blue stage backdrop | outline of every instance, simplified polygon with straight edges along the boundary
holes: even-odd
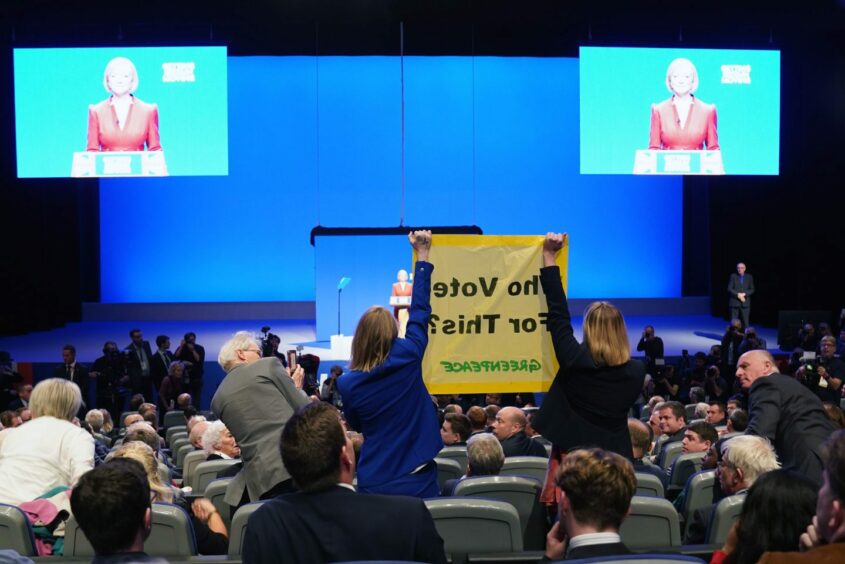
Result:
[[[14,49],[16,147],[19,177],[70,177],[73,153],[86,150],[88,107],[110,97],[104,86],[104,73],[107,63],[115,57],[126,57],[132,61],[138,73],[137,99],[158,105],[160,138],[170,175],[226,175],[228,167],[227,132],[227,60],[225,47],[116,47],[100,48]]]
[[[101,180],[101,289],[103,302],[182,302],[328,300],[323,326],[336,326],[336,276],[359,270],[384,274],[382,283],[365,284],[355,275],[344,301],[363,304],[385,303],[396,271],[410,263],[408,244],[378,244],[362,254],[353,240],[318,246],[319,269],[308,236],[313,226],[399,226],[402,215],[400,61],[394,57],[255,57],[229,59],[230,164],[228,177]],[[678,297],[681,288],[682,190],[679,178],[579,175],[578,59],[431,57],[408,57],[405,61],[405,225],[478,225],[488,234],[539,234],[551,230],[568,231],[571,237],[569,290],[572,297]],[[351,324],[360,314],[359,310],[346,316]],[[370,295],[352,296],[364,288]]]

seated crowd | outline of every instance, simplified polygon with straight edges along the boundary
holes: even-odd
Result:
[[[244,562],[326,562],[346,560],[395,560],[446,562],[445,544],[425,503],[414,497],[356,492],[356,474],[365,437],[355,431],[357,424],[342,412],[343,370],[336,370],[319,396],[305,394],[301,368],[289,374],[277,358],[266,358],[251,337],[239,333],[221,349],[219,361],[228,375],[212,402],[212,413],[198,414],[189,392],[201,389],[200,346],[187,336],[175,354],[168,354],[169,339],[159,337],[155,354],[135,329],[130,347],[116,356],[109,346],[81,381],[74,348],[66,347],[63,369],[34,387],[21,384],[7,411],[0,412],[0,501],[31,512],[49,502],[57,515],[72,513],[98,555],[143,559],[154,503],[176,504],[190,516],[199,554],[227,554],[230,522],[201,491],[191,492],[184,457],[225,463],[215,476],[230,479],[225,499],[232,515],[249,501],[264,501],[249,518],[241,551]],[[644,474],[658,479],[665,499],[677,510],[684,545],[710,544],[713,523],[723,499],[740,500],[742,509],[726,539],[709,549],[713,562],[817,562],[845,560],[845,429],[845,418],[840,407],[845,366],[839,358],[843,342],[803,328],[799,346],[818,355],[776,361],[754,330],[732,322],[719,345],[667,365],[654,327],[647,327],[637,349],[644,352],[647,371],[642,394],[627,423],[633,459],[587,445],[564,454],[537,492],[552,485],[552,498],[537,496],[547,505],[545,559],[557,560],[630,554],[621,532]],[[460,484],[484,476],[498,476],[510,457],[550,458],[551,445],[531,427],[536,408],[532,394],[432,396],[430,408],[439,420],[442,448],[466,450],[465,473],[440,484],[441,497],[452,497]],[[39,532],[39,554],[48,555],[60,547],[60,516]],[[184,434],[174,440],[163,426],[164,414],[176,410],[183,413]],[[712,479],[712,497],[692,507],[697,476]],[[106,408],[83,411],[90,378]],[[118,388],[134,390],[124,420],[113,423],[122,413]],[[161,369],[155,377],[150,372],[156,358]],[[256,386],[253,396],[242,395],[248,386]],[[428,471],[424,464],[410,474]]]

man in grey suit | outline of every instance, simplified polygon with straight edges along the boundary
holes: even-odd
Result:
[[[741,262],[737,264],[737,273],[731,274],[727,290],[729,294],[729,304],[731,319],[741,319],[744,328],[748,327],[749,323],[751,303],[751,296],[755,291],[753,279],[751,274],[746,273],[746,265]]]
[[[777,368],[771,354],[764,350],[752,350],[742,355],[739,360],[736,375],[743,389],[749,392],[749,422],[745,433],[767,438],[773,445],[784,468],[801,473],[821,486],[823,465],[821,458],[822,443],[837,429],[827,415],[820,399],[807,388],[793,378],[777,373]]]
[[[212,400],[211,409],[226,425],[240,446],[243,467],[228,486],[225,502],[234,507],[250,501],[269,498],[293,489],[291,478],[283,463],[279,449],[280,436],[284,425],[297,408],[308,403],[310,399],[301,391],[304,375],[303,370],[298,366],[291,378],[277,357],[261,358],[261,349],[248,331],[237,333],[221,347],[218,362],[227,374],[219,386]]]

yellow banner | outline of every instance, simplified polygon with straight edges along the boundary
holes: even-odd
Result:
[[[431,394],[499,392],[547,392],[558,369],[550,336],[545,323],[548,309],[539,278],[544,237],[525,236],[434,235],[429,260],[434,265],[431,298],[433,312],[429,324],[429,342],[422,366],[425,383]],[[568,240],[557,257],[564,289],[567,281]]]

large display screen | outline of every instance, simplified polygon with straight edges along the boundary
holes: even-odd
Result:
[[[14,49],[15,116],[18,177],[73,177],[200,176],[228,174],[227,57],[226,47],[118,47],[97,48]]]
[[[630,174],[775,175],[779,174],[780,110],[780,51],[640,48],[581,47],[580,52],[580,170],[582,174]]]

